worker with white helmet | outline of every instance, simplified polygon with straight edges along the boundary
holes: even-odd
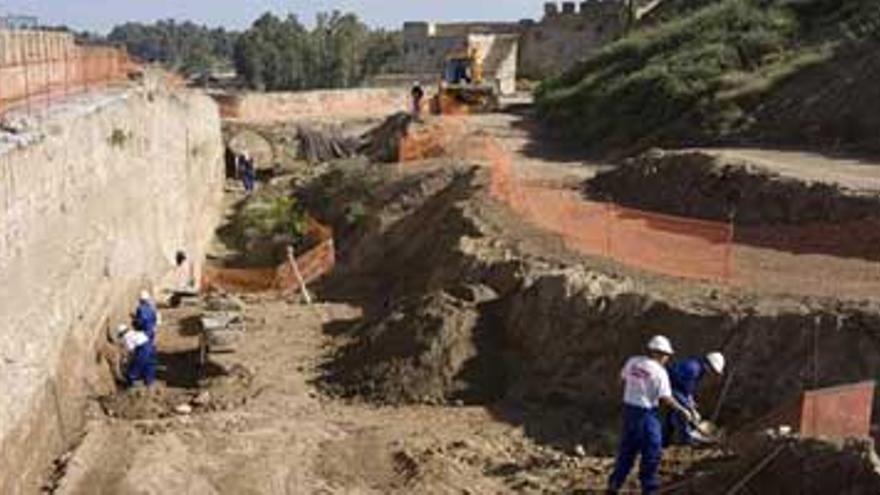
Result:
[[[143,331],[131,329],[126,325],[120,325],[117,329],[117,337],[130,356],[129,364],[126,372],[126,376],[129,386],[134,386],[138,381],[142,381],[148,387],[154,383],[156,376],[156,367],[151,344],[148,336]]]
[[[155,342],[156,329],[159,321],[158,311],[148,291],[144,290],[140,293],[137,307],[133,316],[134,324],[136,329],[144,332],[149,338],[153,345]]]
[[[670,365],[668,369],[674,398],[691,410],[691,414],[699,421],[699,415],[695,398],[696,392],[703,378],[709,373],[719,376],[723,374],[725,366],[725,356],[719,352],[712,352],[704,356],[684,359]],[[700,432],[692,427],[691,423],[683,416],[673,411],[666,417],[667,436],[668,444],[690,445],[701,442],[706,440]]]
[[[661,335],[656,335],[647,344],[648,356],[636,356],[629,359],[621,371],[621,378],[624,383],[624,421],[619,450],[614,470],[609,479],[608,493],[616,494],[622,487],[634,463],[637,456],[641,455],[639,478],[643,494],[655,494],[660,487],[659,470],[662,454],[662,427],[658,410],[661,401],[689,419],[691,412],[673,398],[669,377],[665,366],[674,352],[669,339]]]

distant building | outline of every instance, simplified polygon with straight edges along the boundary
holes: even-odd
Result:
[[[540,21],[524,20],[517,23],[475,22],[438,24],[426,22],[409,22],[404,24],[404,71],[422,78],[440,77],[447,55],[456,51],[476,49],[483,59],[486,80],[497,83],[504,95],[514,92],[517,78],[541,79],[564,71],[600,47],[618,38],[625,30],[629,12],[626,0],[592,0],[580,2],[547,2],[544,7],[544,16]]]
[[[39,19],[34,16],[10,15],[0,15],[0,29],[36,29],[39,25]]]

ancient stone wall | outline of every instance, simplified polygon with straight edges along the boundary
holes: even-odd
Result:
[[[412,22],[404,24],[404,71],[413,74],[435,73],[439,78],[447,55],[454,51],[469,48],[469,38],[491,36],[498,36],[503,43],[509,43],[508,36],[518,37],[518,52],[512,62],[516,65],[512,69],[514,74],[534,79],[540,79],[554,75],[567,69],[590,53],[620,36],[625,28],[626,18],[626,8],[623,2],[612,0],[592,0],[581,2],[546,3],[544,18],[540,21],[524,20],[517,23],[464,23],[438,24],[423,22]]]
[[[591,0],[587,2],[581,2],[579,10],[573,10],[574,3],[565,3],[571,6],[561,11],[548,11],[541,22],[531,25],[523,31],[519,59],[519,72],[524,78],[539,79],[552,76],[564,71],[594,51],[618,38],[624,32],[626,19],[624,8],[620,2]]]
[[[200,260],[219,217],[223,176],[221,128],[217,106],[208,97],[187,93],[164,93],[140,89],[95,100],[95,104],[65,111],[47,119],[32,136],[20,135],[13,141],[0,139],[0,295],[0,435],[0,494],[34,493],[52,458],[71,446],[82,423],[86,398],[111,391],[112,380],[97,354],[108,328],[126,321],[139,290],[167,288],[180,273],[175,269],[175,252],[183,249],[191,260]]]

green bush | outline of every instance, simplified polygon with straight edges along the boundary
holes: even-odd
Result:
[[[800,26],[793,12],[783,7],[759,5],[758,0],[725,0],[687,17],[664,24],[652,30],[640,31],[607,47],[558,78],[547,81],[537,90],[538,109],[542,116],[559,124],[587,145],[598,149],[625,146],[659,133],[673,124],[686,124],[683,131],[698,137],[705,132],[703,118],[715,122],[714,128],[726,128],[716,122],[722,115],[740,115],[739,111],[730,108],[730,102],[718,103],[718,95],[725,87],[747,78],[730,78],[731,73],[758,73],[769,64],[785,62],[783,54],[794,46]],[[717,109],[724,109],[724,113],[713,115]]]
[[[307,215],[294,198],[286,196],[277,196],[266,198],[255,197],[246,204],[241,213],[243,230],[258,237],[267,238],[277,235],[287,235],[296,240],[302,239],[307,227]]]

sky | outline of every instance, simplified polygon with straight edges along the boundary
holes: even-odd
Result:
[[[262,13],[270,11],[283,15],[294,12],[305,22],[311,22],[316,12],[332,10],[353,11],[369,24],[375,26],[398,28],[407,20],[443,21],[464,20],[515,20],[540,17],[544,0],[238,0],[0,0],[0,14],[36,15],[44,25],[66,25],[73,28],[105,33],[114,25],[129,21],[149,22],[161,19],[191,20],[203,24],[239,29],[246,27]]]

